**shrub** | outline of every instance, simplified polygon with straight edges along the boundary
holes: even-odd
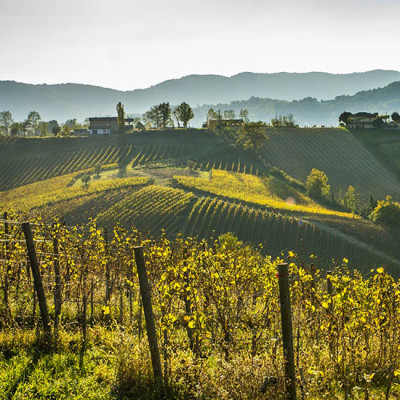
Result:
[[[400,226],[400,203],[393,201],[391,196],[387,196],[385,200],[378,201],[378,205],[376,207],[370,215],[370,217],[374,222],[386,225]]]

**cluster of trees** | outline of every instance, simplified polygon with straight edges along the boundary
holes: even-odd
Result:
[[[299,126],[294,119],[294,118],[293,114],[286,114],[288,115],[283,115],[275,116],[277,117],[271,119],[271,126],[276,127],[281,127],[298,128]]]
[[[257,152],[261,147],[268,137],[266,133],[266,125],[260,121],[258,122],[252,122],[244,123],[240,129],[236,141],[237,144],[248,150],[251,150],[257,153]]]
[[[3,132],[3,134],[13,136],[25,136],[29,135],[42,136],[47,136],[51,134],[56,135],[60,134],[63,135],[67,135],[73,130],[78,129],[87,128],[88,122],[86,121],[82,124],[78,122],[76,118],[67,120],[66,122],[60,125],[57,120],[43,121],[41,115],[36,111],[31,111],[25,120],[21,122],[14,121],[11,111],[5,110],[7,111],[0,112],[0,128]]]
[[[210,108],[207,113],[207,123],[211,120],[216,120],[220,121],[227,120],[232,120],[236,119],[236,111],[232,109],[228,110],[215,110],[212,108]],[[250,122],[249,117],[249,113],[247,109],[241,109],[239,113],[239,118],[243,120],[246,124]]]
[[[393,201],[392,196],[387,196],[385,200],[375,201],[371,194],[368,202],[364,205],[360,200],[360,196],[352,185],[349,187],[344,195],[340,192],[337,198],[335,199],[328,183],[328,177],[324,172],[314,168],[307,178],[306,185],[306,193],[311,197],[320,201],[330,202],[332,206],[341,208],[341,209],[355,213],[372,220],[373,222],[389,226],[395,226],[400,227],[400,203]]]
[[[142,118],[145,123],[151,127],[158,128],[165,128],[170,126],[174,126],[174,119],[178,127],[182,126],[185,128],[187,127],[190,120],[194,118],[194,113],[190,105],[185,102],[183,102],[172,110],[169,102],[163,102],[158,105],[153,106],[150,110],[143,114]],[[138,121],[138,124],[141,124],[141,121]]]
[[[313,167],[306,181],[306,191],[307,195],[314,199],[327,203],[336,208],[341,210],[359,214],[366,217],[372,212],[376,204],[371,195],[369,204],[362,204],[360,200],[360,195],[351,184],[343,195],[341,189],[336,199],[328,182],[329,180],[325,172],[319,170]]]

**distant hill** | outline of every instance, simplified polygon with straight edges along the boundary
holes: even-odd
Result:
[[[385,113],[390,113],[400,110],[400,81],[390,83],[386,87],[369,90],[361,91],[351,96],[338,96],[331,100],[318,100],[313,97],[307,97],[301,100],[286,101],[267,98],[259,98],[253,97],[244,101],[235,101],[225,104],[210,104],[204,105],[195,109],[195,124],[199,124],[204,121],[207,111],[211,106],[215,110],[223,110],[232,109],[239,113],[240,109],[246,108],[249,112],[249,116],[251,120],[255,120],[270,121],[276,114],[280,115],[293,114],[297,124],[308,126],[319,125],[334,126],[338,126],[338,116],[344,111],[356,112],[363,111]]]
[[[16,120],[23,120],[31,110],[38,110],[45,120],[55,119],[62,121],[71,118],[82,120],[89,116],[114,115],[116,104],[120,101],[124,104],[127,113],[142,113],[155,104],[165,101],[175,104],[185,101],[196,107],[206,104],[215,104],[246,100],[253,97],[275,99],[271,110],[283,103],[308,97],[325,100],[344,95],[351,95],[362,90],[372,89],[385,86],[394,81],[400,81],[400,72],[396,71],[375,70],[366,72],[349,74],[333,74],[320,72],[298,73],[276,73],[270,74],[245,72],[229,77],[214,75],[192,75],[173,80],[169,80],[148,88],[131,91],[121,91],[82,84],[34,85],[8,81],[0,81],[0,110],[10,110]],[[203,111],[199,108],[194,125],[199,125],[204,118]]]

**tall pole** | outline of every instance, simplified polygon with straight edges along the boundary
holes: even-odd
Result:
[[[288,400],[296,400],[295,366],[294,361],[293,339],[292,326],[291,309],[289,284],[288,263],[282,263],[278,265],[278,277],[280,297],[281,316],[284,360],[285,374],[285,382],[287,397]]]
[[[30,223],[25,221],[22,226],[25,237],[29,259],[31,267],[34,280],[34,285],[38,300],[41,316],[46,338],[50,343],[51,339],[51,329],[50,322],[46,300],[41,276],[34,243]]]
[[[147,334],[149,343],[152,364],[155,381],[157,386],[162,386],[163,379],[159,348],[158,347],[155,323],[151,299],[151,290],[148,279],[142,246],[136,246],[134,250],[137,267],[140,289],[142,300],[145,317]]]

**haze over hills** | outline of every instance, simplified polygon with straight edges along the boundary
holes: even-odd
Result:
[[[301,100],[288,101],[265,98],[261,98],[253,97],[247,100],[241,101],[235,101],[228,104],[208,104],[195,108],[195,117],[194,124],[199,125],[204,119],[208,109],[212,107],[216,110],[225,110],[232,109],[239,113],[240,109],[248,109],[250,119],[256,121],[260,120],[264,121],[268,121],[277,114],[280,115],[293,114],[297,123],[303,126],[323,125],[328,126],[338,126],[338,116],[344,111],[357,112],[361,111],[385,113],[391,114],[392,112],[400,110],[400,81],[389,84],[382,88],[361,91],[352,96],[344,95],[338,96],[331,100],[318,100],[312,97],[307,97]]]
[[[125,106],[126,112],[131,114],[142,113],[155,104],[165,101],[175,104],[185,101],[194,107],[206,104],[217,104],[245,100],[253,97],[268,98],[279,106],[288,102],[309,97],[325,100],[344,95],[352,95],[362,90],[374,89],[400,80],[400,71],[375,70],[361,73],[343,74],[333,74],[320,72],[300,73],[278,73],[270,74],[245,72],[229,77],[214,75],[190,75],[179,79],[169,80],[148,88],[129,91],[121,91],[82,84],[34,85],[8,81],[0,81],[0,110],[10,110],[16,120],[23,120],[31,110],[39,110],[44,120],[55,119],[62,121],[71,118],[82,120],[89,116],[114,115],[116,105],[120,100]],[[197,115],[193,125],[199,126],[204,117],[202,108],[197,110],[203,115]]]

